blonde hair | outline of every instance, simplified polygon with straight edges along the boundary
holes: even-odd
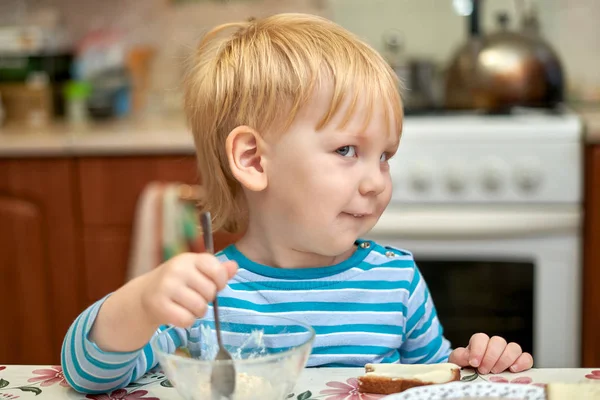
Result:
[[[367,105],[366,126],[370,119],[374,102],[383,100],[386,105],[386,117],[394,116],[396,134],[401,132],[402,110],[397,78],[392,69],[376,51],[339,25],[318,16],[303,14],[279,14],[262,19],[220,25],[206,34],[198,45],[185,81],[185,106],[188,122],[193,132],[201,177],[208,195],[201,206],[212,214],[214,230],[223,229],[229,232],[239,232],[246,228],[247,214],[243,190],[230,171],[225,146],[226,137],[237,126],[248,125],[262,134],[277,124],[287,129],[300,109],[308,102],[317,83],[329,80],[334,88],[330,105],[317,125],[317,130],[326,125],[339,110],[344,102],[349,100],[349,106],[341,124],[343,128],[354,112],[359,98]]]

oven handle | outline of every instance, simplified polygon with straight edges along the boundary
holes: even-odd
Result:
[[[410,239],[469,239],[500,238],[546,234],[554,234],[576,232],[580,229],[582,212],[578,206],[557,206],[537,209],[501,209],[489,210],[483,209],[447,208],[443,209],[429,208],[408,208],[404,209],[390,208],[383,214],[374,228],[370,231],[369,235]]]

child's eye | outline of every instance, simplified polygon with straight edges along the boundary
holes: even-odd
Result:
[[[336,152],[338,154],[345,157],[352,157],[356,156],[356,150],[355,146],[347,145],[349,146],[344,146],[337,149]]]
[[[385,162],[389,160],[389,155],[386,153],[382,153],[381,157],[380,158],[380,162]]]

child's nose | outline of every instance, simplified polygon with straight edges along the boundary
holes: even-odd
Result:
[[[377,168],[372,168],[365,172],[360,182],[359,186],[359,190],[360,194],[364,196],[371,195],[377,195],[384,191],[386,187],[386,179],[379,167]]]

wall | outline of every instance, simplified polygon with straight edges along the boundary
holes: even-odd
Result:
[[[283,12],[303,12],[327,16],[326,0],[225,0],[186,2],[167,0],[28,0],[30,10],[41,10],[45,8],[53,8],[59,10],[64,24],[74,39],[79,38],[92,29],[108,27],[123,31],[129,43],[136,44],[150,44],[155,47],[155,54],[152,65],[152,85],[150,97],[150,109],[179,108],[181,94],[179,87],[185,61],[203,33],[217,24]],[[8,0],[20,3],[24,0]]]

